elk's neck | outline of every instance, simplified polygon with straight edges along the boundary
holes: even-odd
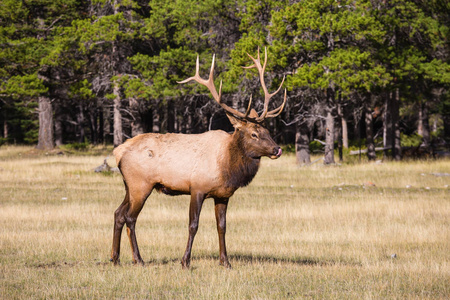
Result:
[[[248,185],[252,180],[258,171],[260,164],[260,158],[253,158],[249,156],[246,147],[245,141],[239,131],[237,131],[231,136],[231,140],[228,146],[228,150],[222,166],[222,175],[225,181],[227,187],[236,189]]]

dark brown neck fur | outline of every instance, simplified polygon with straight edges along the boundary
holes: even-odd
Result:
[[[253,158],[249,156],[246,150],[245,142],[240,131],[236,130],[232,137],[232,141],[229,146],[229,157],[226,157],[222,165],[222,174],[226,187],[236,189],[248,185],[252,180],[258,171],[260,163],[260,158]]]

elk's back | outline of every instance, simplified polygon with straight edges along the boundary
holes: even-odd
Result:
[[[158,134],[152,133],[142,134],[128,140],[114,150],[117,163],[127,184],[143,181],[145,183],[153,185],[157,184],[169,190],[187,193],[193,188],[201,186],[205,189],[214,189],[216,185],[220,185],[221,174],[220,169],[220,161],[224,159],[228,144],[231,136],[223,131],[211,131],[201,134]]]

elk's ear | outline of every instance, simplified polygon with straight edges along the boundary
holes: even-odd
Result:
[[[232,115],[228,113],[226,113],[227,116],[234,128],[237,129],[241,128],[246,122],[247,121],[241,120]]]

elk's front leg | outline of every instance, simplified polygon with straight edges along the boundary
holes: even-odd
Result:
[[[189,268],[190,264],[191,252],[194,239],[198,229],[199,220],[200,214],[205,197],[203,193],[199,192],[191,192],[191,198],[189,212],[189,236],[186,249],[183,257],[181,262],[183,269]]]
[[[225,238],[226,230],[226,216],[228,201],[228,197],[223,199],[215,199],[215,212],[217,228],[219,240],[220,263],[220,265],[224,266],[227,268],[231,268],[231,264],[229,263],[226,248]]]

